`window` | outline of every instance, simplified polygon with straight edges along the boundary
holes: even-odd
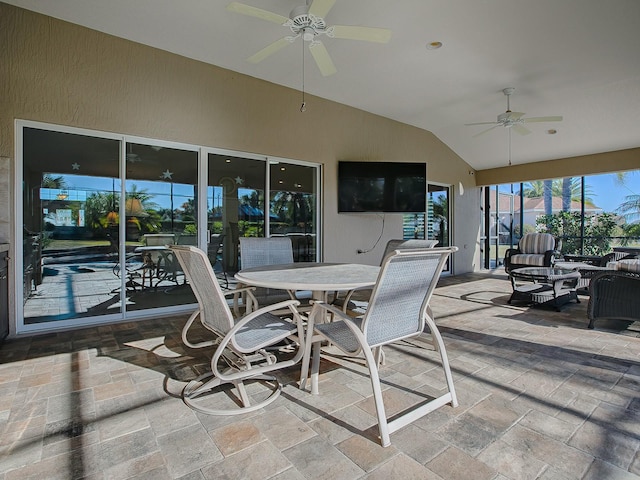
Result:
[[[196,245],[208,250],[210,259],[221,281],[239,268],[238,236],[291,235],[297,260],[315,260],[317,253],[319,166],[284,160],[270,162],[266,157],[207,152],[205,166],[199,161],[203,147],[26,122],[18,122],[18,144],[22,151],[20,175],[23,186],[21,220],[24,225],[22,255],[16,265],[19,278],[23,278],[23,305],[19,306],[18,318],[22,319],[17,332],[77,326],[132,318],[158,311],[167,314],[190,311],[195,300],[184,274],[166,246],[173,243]]]

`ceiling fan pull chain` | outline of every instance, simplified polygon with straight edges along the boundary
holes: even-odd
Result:
[[[305,42],[302,42],[302,103],[300,108],[300,112],[303,113],[306,111],[305,94]]]
[[[508,129],[508,165],[510,166],[512,165],[511,154],[511,129]]]

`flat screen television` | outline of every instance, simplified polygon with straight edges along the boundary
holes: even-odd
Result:
[[[386,212],[391,213],[418,213],[426,211],[426,163],[339,161],[338,166],[338,213]]]

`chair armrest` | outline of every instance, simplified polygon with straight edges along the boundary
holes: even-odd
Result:
[[[346,313],[342,310],[333,305],[327,303],[322,301],[312,301],[313,307],[309,317],[311,327],[315,319],[315,315],[319,314],[317,310],[321,308],[334,315],[334,318],[338,317],[342,320],[348,321],[352,323],[352,318]]]
[[[561,253],[557,250],[549,250],[544,253],[544,265],[547,266],[552,266],[556,259],[561,258]]]
[[[260,308],[251,312],[238,321],[226,334],[220,344],[219,349],[224,348],[236,334],[239,330],[261,315],[277,310],[281,310],[285,308],[289,308],[293,315],[295,322],[297,323],[299,332],[303,330],[302,319],[296,308],[301,303],[296,300],[285,300],[287,301],[280,302]]]
[[[236,289],[223,292],[223,295],[226,296],[235,295],[239,293],[253,291],[257,287],[244,287],[240,288],[236,288]]]
[[[511,259],[510,261],[511,256],[521,253],[521,251],[517,248],[510,248],[505,251],[505,256],[503,261],[506,274],[507,273],[509,273],[511,264]]]
[[[233,290],[223,292],[223,296],[229,296],[233,295],[233,310],[236,317],[240,317],[240,312],[238,304],[238,300],[241,293],[246,293],[248,298],[245,307],[245,311],[251,311],[258,306],[258,302],[253,292],[257,288],[252,286],[241,286],[239,285]]]

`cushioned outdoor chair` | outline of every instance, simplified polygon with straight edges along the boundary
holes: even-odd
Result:
[[[595,321],[599,319],[618,319],[632,321],[640,321],[640,259],[623,259],[618,262],[618,270],[610,270],[598,271],[591,279],[589,286],[589,303],[587,309],[587,313],[589,320],[588,328],[593,329],[595,325]]]
[[[504,265],[506,273],[517,268],[530,267],[548,267],[552,266],[556,259],[560,257],[560,246],[557,242],[554,236],[548,233],[530,233],[523,236],[518,243],[518,247],[509,249],[505,252]]]
[[[255,310],[240,319],[234,318],[206,253],[194,246],[169,246],[178,260],[198,301],[198,308],[189,318],[182,332],[184,344],[192,348],[215,346],[211,364],[211,371],[188,383],[183,390],[182,397],[187,405],[200,412],[216,415],[232,415],[250,412],[264,407],[276,399],[282,388],[277,378],[267,373],[294,365],[300,360],[304,352],[303,343],[304,333],[302,320],[296,309],[298,300],[290,300]],[[245,388],[247,381],[259,381],[268,387],[266,397],[252,404]],[[213,339],[192,343],[188,338],[188,333],[197,318],[212,335]],[[295,354],[290,354],[282,361],[270,348],[286,339],[291,339],[297,347]],[[212,394],[219,393],[224,397],[228,392],[221,393],[226,383],[236,386],[237,396],[234,400],[237,407],[221,408],[220,396]],[[282,319],[271,311],[289,309],[289,319]]]
[[[392,239],[387,242],[380,264],[381,266],[387,255],[397,250],[433,248],[437,245],[438,240],[416,239]],[[344,312],[355,311],[356,306],[352,301],[353,295],[357,292],[358,300],[366,302],[371,292],[371,288],[364,288],[346,292],[342,297],[339,292],[335,292],[331,304],[341,308]]]
[[[386,257],[381,269],[366,312],[362,318],[353,318],[333,306],[323,302],[315,302],[308,321],[305,354],[302,365],[300,387],[304,389],[306,385],[313,341],[313,359],[311,367],[311,392],[317,394],[321,344],[325,339],[349,356],[363,354],[370,375],[382,447],[390,445],[390,434],[413,421],[446,404],[458,405],[444,342],[428,309],[431,297],[446,261],[451,253],[457,251],[457,247],[415,250],[397,250]],[[446,383],[446,393],[394,416],[393,422],[387,420],[379,375],[379,368],[382,346],[402,340],[423,335],[425,331],[430,333],[434,348],[440,355]],[[333,322],[325,322],[328,316],[333,316]]]

